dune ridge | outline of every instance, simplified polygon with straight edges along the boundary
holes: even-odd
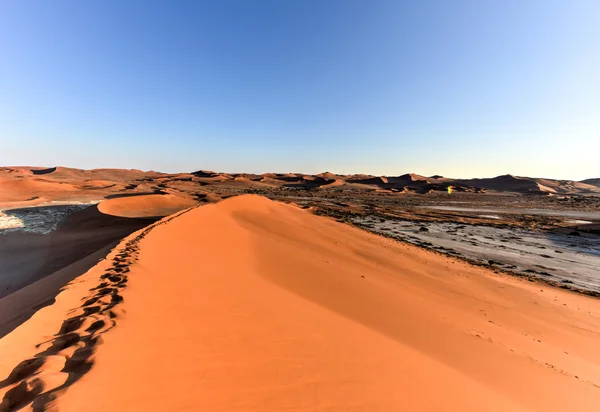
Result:
[[[120,217],[162,217],[167,216],[197,204],[196,201],[186,196],[175,196],[171,194],[146,194],[144,195],[138,195],[113,198],[102,201],[98,206],[99,211],[105,214]]]
[[[428,177],[413,173],[396,176],[377,176],[361,174],[343,175],[326,172],[313,175],[300,173],[268,173],[260,174],[238,173],[224,173],[202,170],[189,173],[176,173],[172,174],[149,171],[118,169],[96,169],[86,170],[63,167],[40,168],[36,167],[0,167],[0,208],[3,203],[12,202],[20,205],[69,200],[79,198],[98,201],[113,196],[122,196],[152,194],[164,194],[167,190],[172,196],[201,198],[208,194],[199,187],[204,187],[210,192],[250,190],[309,190],[341,191],[346,190],[373,191],[393,193],[416,193],[445,192],[451,185],[454,191],[479,193],[487,191],[525,195],[599,195],[600,189],[596,179],[577,181],[513,176],[509,174],[490,178],[458,179],[436,175]]]
[[[95,267],[87,273],[88,281],[97,272],[101,273],[98,279],[83,297],[81,305],[66,312],[67,316],[54,335],[35,344],[36,354],[18,363],[0,383],[0,412],[19,410],[24,407],[29,407],[35,411],[49,410],[57,406],[55,402],[60,394],[76,382],[91,369],[94,361],[93,357],[97,345],[102,342],[101,336],[116,326],[116,319],[124,313],[115,308],[124,301],[120,293],[127,283],[129,268],[137,259],[139,251],[138,243],[156,226],[163,224],[189,210],[189,208],[138,231],[125,239],[110,253],[110,266],[105,268]],[[28,344],[40,337],[35,332],[36,327],[31,327],[29,333],[25,332]],[[6,363],[0,365],[0,371],[8,370]],[[76,300],[72,295],[67,303],[72,303]],[[0,340],[0,349],[6,341]],[[77,288],[79,293],[85,289]],[[56,324],[56,318],[48,317],[53,320]],[[23,329],[31,325],[26,324]]]
[[[113,410],[144,411],[185,410],[235,411],[486,410],[593,411],[600,402],[600,308],[597,300],[518,280],[353,228],[295,207],[246,194],[200,208],[187,209],[127,238],[97,267],[71,285],[83,298],[60,327],[60,332],[14,370],[0,362],[0,372],[10,377],[3,382],[4,410],[27,404],[58,407],[62,411],[98,411]],[[25,335],[31,323],[45,318],[41,312],[14,332]]]

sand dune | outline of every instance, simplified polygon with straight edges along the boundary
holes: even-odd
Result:
[[[334,180],[338,179],[343,176],[341,176],[330,172],[325,172],[315,175],[326,180]]]
[[[111,246],[106,246],[89,255],[34,282],[4,297],[0,298],[0,338],[4,336],[11,331],[41,308],[53,303],[55,297],[60,291],[62,287],[74,278],[79,276],[91,267],[97,264],[110,250]]]
[[[510,192],[540,194],[544,193],[549,194],[570,194],[574,193],[583,194],[599,193],[597,187],[583,182],[537,178],[521,177],[510,175],[502,175],[494,178],[484,179],[471,179],[463,180],[457,179],[453,181],[463,185],[505,192]]]
[[[574,193],[597,193],[598,189],[595,185],[584,182],[579,182],[564,180],[538,179],[533,179],[539,186],[540,190],[545,191],[549,193],[559,193],[563,194]]]
[[[120,169],[98,169],[86,170],[61,167],[42,168],[36,167],[0,167],[0,207],[15,205],[20,206],[58,201],[82,200],[89,201],[98,201],[111,196],[164,192],[168,189],[193,197],[197,195],[199,186],[207,186],[214,192],[230,191],[239,194],[241,190],[255,191],[284,189],[329,190],[333,191],[354,190],[366,191],[381,190],[398,193],[428,193],[434,191],[446,192],[449,185],[456,191],[467,192],[481,192],[487,190],[498,192],[545,195],[585,194],[600,194],[600,189],[593,179],[581,182],[502,175],[494,178],[474,179],[455,179],[438,176],[426,177],[412,173],[397,176],[349,175],[339,175],[329,172],[314,175],[298,173],[266,173],[261,175],[244,173],[231,174],[202,170],[191,173],[168,174],[151,171]]]
[[[347,183],[340,179],[335,179],[333,180],[327,180],[331,183],[326,183],[320,186],[322,188],[330,188],[342,186]]]
[[[37,407],[58,406],[61,411],[187,411],[402,411],[442,410],[463,411],[595,411],[600,403],[600,301],[504,276],[443,256],[385,239],[297,208],[255,196],[242,196],[183,212],[126,239],[102,262],[58,295],[56,304],[45,308],[0,341],[0,367],[0,376],[11,376],[0,384],[0,396],[7,394],[0,410],[34,403]],[[17,362],[32,358],[15,369]],[[32,345],[48,341],[37,349]]]
[[[96,206],[91,206],[86,209],[75,212],[59,224],[57,229],[47,234],[32,232],[24,232],[4,233],[0,235],[0,338],[14,328],[42,307],[52,304],[54,298],[65,284],[96,264],[103,257],[125,236],[153,222],[153,219],[128,219],[106,215],[99,212]]]
[[[170,194],[147,194],[145,195],[120,197],[106,200],[102,202],[98,205],[98,209],[103,213],[110,215],[124,217],[160,217],[167,216],[181,210],[197,204],[196,201],[186,196],[177,196]]]
[[[0,180],[0,202],[11,201],[25,201],[41,193],[46,194],[63,193],[77,191],[76,187],[68,183],[49,182],[38,180]]]
[[[581,183],[588,185],[599,187],[600,187],[600,178],[594,178],[590,179],[587,179],[580,182]]]

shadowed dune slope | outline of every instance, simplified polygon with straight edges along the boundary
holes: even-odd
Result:
[[[61,411],[193,411],[413,411],[436,410],[469,411],[597,411],[600,399],[600,301],[544,286],[512,279],[407,245],[400,244],[265,198],[246,195],[194,209],[152,229],[139,243],[139,259],[130,266],[128,287],[123,290],[123,315],[116,318],[116,327],[103,336],[103,344],[98,346],[93,368],[57,399]]]
[[[55,297],[64,285],[95,265],[119,240],[133,232],[154,222],[156,219],[130,219],[106,215],[99,212],[95,205],[74,213],[61,223],[57,229],[48,234],[42,234],[30,232],[14,232],[0,235],[0,338],[23,322],[42,307],[53,304]]]
[[[600,178],[594,178],[590,179],[587,179],[580,182],[582,183],[595,186],[598,187],[600,187]]]

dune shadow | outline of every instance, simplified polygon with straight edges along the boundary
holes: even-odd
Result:
[[[109,199],[110,199],[133,197],[151,195],[163,195],[167,194],[167,193],[161,190],[156,190],[151,192],[129,193],[123,193],[106,195],[104,198],[108,200]]]
[[[12,232],[2,236],[2,253],[0,253],[0,310],[0,338],[27,320],[38,310],[53,303],[55,297],[66,284],[92,267],[121,239],[161,218],[162,217],[134,218],[120,217],[102,214],[95,205],[74,212],[57,225],[57,229],[47,234],[20,232]],[[42,290],[23,289],[44,279],[49,276],[57,276],[55,281],[46,281]],[[23,290],[18,301],[19,310],[15,310],[15,303],[10,299],[12,294]]]
[[[122,245],[111,260],[112,265],[101,274],[95,287],[90,288],[88,294],[82,298],[83,303],[71,313],[70,317],[64,320],[56,334],[48,340],[39,343],[35,346],[39,351],[31,358],[21,361],[0,384],[0,389],[9,388],[0,402],[0,411],[18,410],[30,405],[34,412],[56,410],[55,400],[68,388],[90,371],[94,364],[94,354],[102,341],[102,335],[113,329],[123,312],[115,308],[123,302],[122,289],[128,286],[130,265],[137,261],[139,254],[139,243],[155,226],[167,223],[172,217],[149,226],[136,236]],[[98,219],[97,211],[92,210],[83,216],[78,216],[69,224],[76,226]],[[45,375],[67,374],[65,382],[57,385],[39,373],[43,366]],[[64,363],[51,361],[57,358],[64,358]]]
[[[57,167],[50,167],[52,168],[40,169],[33,169],[31,170],[32,174],[37,175],[43,175],[52,173],[56,171],[57,169]]]

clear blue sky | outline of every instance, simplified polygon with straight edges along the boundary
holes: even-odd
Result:
[[[0,0],[0,165],[61,165],[85,168],[116,167],[177,171],[206,170],[260,172],[274,171],[362,173],[395,175],[410,172],[460,177],[491,176],[505,173],[571,179],[600,177],[600,1],[592,0],[357,1],[353,0],[205,1],[93,0],[53,1]]]

